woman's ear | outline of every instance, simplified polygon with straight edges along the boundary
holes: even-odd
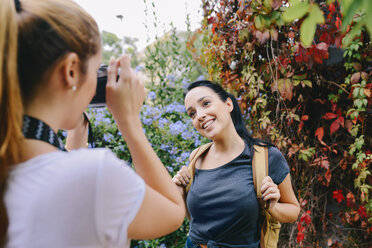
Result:
[[[227,106],[229,112],[232,112],[234,108],[233,106],[233,102],[231,98],[229,96],[226,100],[226,102],[225,102]]]
[[[67,88],[76,88],[78,85],[80,74],[80,61],[78,55],[75,53],[70,53],[63,59],[62,64],[62,72],[64,80],[65,85],[66,83]]]

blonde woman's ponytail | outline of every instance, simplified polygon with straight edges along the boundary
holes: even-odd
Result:
[[[17,68],[17,44],[18,42],[16,8],[13,0],[2,0],[0,3],[0,197],[0,246],[3,247],[6,241],[6,236],[8,224],[8,218],[4,202],[4,195],[5,193],[9,166],[16,163],[20,153],[21,141],[23,136],[21,132],[23,106],[21,100],[20,88],[19,84]]]

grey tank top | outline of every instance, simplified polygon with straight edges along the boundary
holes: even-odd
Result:
[[[252,167],[252,156],[246,143],[244,152],[228,163],[213,169],[195,169],[195,176],[194,181],[191,186],[186,201],[191,216],[189,236],[194,243],[208,244],[208,247],[235,247],[254,248],[259,247],[260,233],[260,229],[263,218],[259,213],[260,207],[256,197],[256,193],[254,189]],[[275,147],[269,147],[268,153],[269,161],[269,175],[278,186],[282,182],[289,172],[289,168],[285,159],[279,150]]]

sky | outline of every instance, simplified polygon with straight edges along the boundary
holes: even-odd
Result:
[[[199,27],[202,19],[201,0],[100,0],[74,0],[95,18],[101,31],[103,30],[114,33],[121,39],[125,36],[134,37],[140,39],[136,44],[140,51],[148,44],[154,41],[156,35],[160,37],[166,32],[170,30],[170,25],[171,21],[179,31],[187,29],[186,20],[187,12],[190,16],[191,29],[194,30]],[[155,20],[155,15],[158,20],[159,25],[154,27]],[[115,16],[122,15],[122,20]],[[147,5],[147,15],[144,13]],[[148,25],[148,30],[144,25]],[[153,2],[155,7],[151,6]]]

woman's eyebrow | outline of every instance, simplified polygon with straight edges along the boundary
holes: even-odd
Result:
[[[198,103],[202,101],[206,98],[210,96],[204,96],[200,98],[197,100]],[[187,111],[188,111],[193,107],[189,106],[191,107],[187,108],[186,112]]]

